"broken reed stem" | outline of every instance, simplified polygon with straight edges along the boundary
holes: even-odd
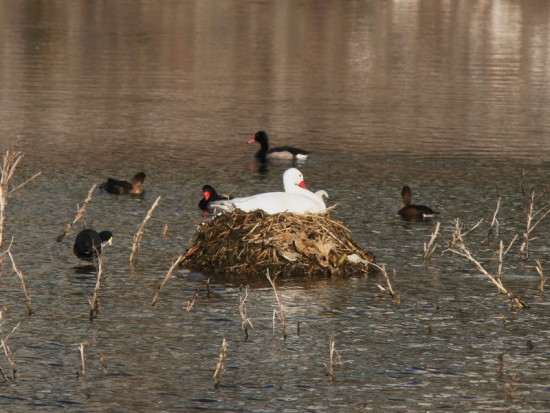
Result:
[[[445,251],[449,251],[457,255],[465,258],[474,264],[478,270],[488,278],[488,280],[496,286],[499,292],[506,295],[511,299],[513,304],[519,309],[523,309],[529,306],[518,297],[507,289],[504,286],[500,277],[496,277],[489,273],[478,260],[475,259],[469,249],[465,244],[464,239],[464,233],[462,231],[462,227],[458,218],[455,221],[455,228],[453,232],[453,240],[450,247]],[[473,229],[469,229],[468,233]],[[504,256],[503,252],[501,256]],[[502,257],[499,258],[501,261]]]
[[[495,232],[498,237],[500,223],[497,218],[497,215],[500,208],[501,198],[498,198],[497,203],[497,205],[489,228],[486,236],[482,241],[482,245],[486,245],[490,242],[493,235],[493,227],[495,228]]]
[[[378,283],[377,285],[382,292],[382,297],[384,293],[388,293],[393,301],[394,305],[399,306],[400,304],[400,298],[396,291],[393,288],[386,270],[385,265],[380,266],[376,264],[372,263],[371,264],[373,265],[381,271],[386,281],[386,287],[382,286]]]
[[[190,312],[191,310],[194,306],[196,299],[199,295],[199,293],[197,292],[195,292],[191,300],[188,300],[188,302],[186,308],[187,312]]]
[[[84,376],[86,372],[86,367],[85,348],[85,344],[89,344],[87,342],[83,342],[79,344],[79,348],[81,361],[81,376]]]
[[[160,293],[160,292],[165,285],[168,281],[176,267],[185,259],[186,255],[180,255],[177,260],[173,262],[164,279],[161,283],[157,288],[157,290],[152,300],[151,305],[154,306],[158,300]]]
[[[16,187],[10,190],[9,192],[10,194],[15,192],[19,190],[26,185],[42,174],[42,172],[38,172],[30,178],[25,181]]]
[[[248,328],[249,325],[252,329],[254,327],[253,326],[249,318],[248,319],[247,311],[245,303],[248,297],[249,293],[249,288],[247,285],[245,288],[244,296],[240,296],[239,299],[239,312],[241,316],[242,320],[242,328],[245,333],[245,339],[246,341],[249,337]]]
[[[531,234],[543,220],[547,216],[550,214],[550,203],[546,203],[542,207],[538,208],[538,204],[543,200],[550,190],[550,186],[544,189],[538,197],[534,190],[531,193],[528,197],[525,187],[525,170],[523,170],[521,180],[521,189],[523,197],[525,216],[526,218],[525,231],[522,235],[523,239],[519,249],[519,257],[522,258],[524,254],[527,260],[529,257],[529,243],[537,238],[531,238]]]
[[[24,155],[20,151],[12,150],[13,151],[7,150],[4,155],[1,169],[0,186],[0,250],[3,250],[4,240],[5,214],[9,196],[9,183],[17,167]],[[3,261],[3,255],[0,255],[0,265]]]
[[[342,368],[343,364],[341,360],[340,356],[336,350],[335,345],[335,340],[333,336],[329,336],[329,365],[325,364],[325,368],[327,369],[327,376],[333,377],[334,375],[334,366],[336,362],[340,365],[340,368]]]
[[[215,370],[213,374],[213,379],[215,388],[218,388],[223,375],[225,370],[225,366],[227,355],[227,342],[225,338],[223,338],[222,344],[219,350],[219,355],[217,364]]]
[[[135,269],[137,265],[137,254],[144,231],[145,226],[152,216],[154,211],[160,202],[161,196],[159,196],[155,201],[149,210],[144,220],[138,227],[136,234],[134,235],[131,254],[130,259],[131,266]]]
[[[440,226],[440,222],[437,222],[434,230],[428,243],[424,243],[424,251],[423,256],[424,260],[429,260],[435,251],[437,247],[436,240],[439,235]]]
[[[89,316],[91,322],[96,318],[99,311],[99,292],[101,280],[103,269],[103,261],[104,247],[99,255],[97,255],[97,279],[92,298],[93,299],[89,300],[90,312]]]
[[[13,354],[7,344],[7,341],[19,326],[21,322],[18,322],[16,326],[12,330],[5,338],[0,340],[0,345],[4,350],[5,355],[9,364],[10,364],[12,371],[11,380],[15,382],[17,375],[17,371]],[[7,378],[2,371],[2,375],[6,381]]]
[[[88,193],[86,198],[83,203],[82,206],[78,207],[78,210],[76,215],[72,222],[68,224],[63,232],[57,236],[57,242],[61,242],[66,235],[68,235],[75,223],[81,219],[85,212],[88,204],[93,198],[93,194],[99,185],[96,182],[90,189]]]
[[[269,281],[273,289],[275,296],[276,301],[278,305],[279,309],[278,314],[276,309],[274,310],[273,319],[273,327],[275,330],[275,317],[277,313],[281,324],[281,326],[284,340],[287,336],[286,331],[286,322],[285,315],[284,306],[280,298],[275,285],[274,281],[269,274],[269,269],[266,272],[266,277]]]
[[[21,282],[23,291],[26,298],[26,305],[29,316],[32,314],[32,298],[31,294],[27,290],[25,281],[22,273],[16,263],[13,255],[11,251],[11,247],[13,243],[13,236],[10,245],[7,251],[9,257],[11,261],[13,269],[19,278]]]
[[[536,260],[536,268],[537,272],[540,277],[539,290],[542,293],[540,294],[544,294],[544,291],[545,283],[547,279],[548,278],[543,275],[543,269],[540,260]]]

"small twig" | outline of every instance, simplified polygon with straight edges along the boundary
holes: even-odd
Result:
[[[107,374],[109,371],[108,366],[105,360],[104,356],[102,352],[99,352],[98,356],[100,361],[101,366],[104,373]]]
[[[327,369],[327,375],[331,377],[331,379],[334,375],[334,368],[335,362],[339,362],[338,363],[342,369],[343,364],[339,355],[335,347],[335,340],[333,336],[329,336],[329,365],[325,364],[325,368]]]
[[[269,270],[266,271],[266,277],[269,281],[273,289],[275,296],[276,301],[279,309],[278,313],[278,317],[280,321],[283,335],[283,339],[286,339],[287,335],[286,334],[286,329],[285,310],[284,306],[280,298],[275,285],[274,281],[269,274]],[[274,310],[273,322],[275,328],[275,315],[278,311]]]
[[[15,382],[17,375],[17,371],[13,354],[7,344],[7,341],[19,326],[21,322],[18,322],[17,324],[5,338],[0,340],[0,345],[4,350],[5,355],[11,367],[12,371],[11,380]],[[2,371],[2,375],[6,380],[6,377]]]
[[[42,174],[42,172],[38,172],[30,178],[16,187],[10,190],[10,194],[15,192],[17,191],[29,183]]]
[[[219,355],[217,364],[213,375],[213,379],[215,388],[218,388],[222,377],[225,370],[225,366],[227,355],[227,342],[225,338],[223,338],[222,344],[219,350]]]
[[[498,198],[497,203],[497,204],[488,232],[486,236],[482,241],[482,244],[487,245],[490,241],[493,235],[493,228],[495,228],[495,232],[498,237],[500,223],[497,218],[497,215],[500,208],[501,198]]]
[[[132,249],[130,257],[130,263],[133,269],[135,270],[137,266],[137,253],[139,250],[141,239],[143,235],[145,226],[152,216],[154,211],[158,205],[161,199],[160,195],[155,201],[149,210],[143,222],[139,225],[136,233],[133,238]]]
[[[6,216],[5,214],[9,196],[9,183],[18,165],[21,161],[24,155],[21,152],[14,149],[13,151],[8,150],[4,153],[2,165],[0,170],[1,174],[0,179],[0,250],[3,250],[4,240],[4,232]],[[3,261],[3,255],[0,255],[0,265]],[[14,147],[15,149],[15,142]]]
[[[440,223],[439,220],[436,224],[435,228],[428,243],[424,243],[424,251],[423,256],[424,260],[429,260],[435,251],[437,247],[437,245],[435,242],[439,234],[440,227]]]
[[[245,303],[248,297],[249,293],[249,288],[250,287],[246,286],[244,296],[240,296],[239,299],[239,310],[242,320],[242,328],[245,333],[245,340],[247,340],[249,336],[248,330],[248,326],[253,327],[252,323],[248,317]]]
[[[502,282],[501,278],[497,275],[497,277],[494,276],[487,271],[479,261],[474,258],[471,252],[465,244],[460,220],[457,218],[455,221],[455,228],[453,234],[453,240],[450,247],[445,251],[448,251],[465,258],[474,264],[478,270],[488,278],[490,282],[494,284],[500,292],[508,296],[516,307],[520,309],[526,308],[529,306],[518,297],[507,289],[505,287]],[[503,255],[502,251],[499,255]],[[502,242],[501,247],[502,249]]]
[[[85,200],[79,208],[77,204],[78,209],[75,217],[73,221],[67,225],[65,229],[62,233],[57,236],[57,242],[61,242],[65,236],[69,234],[74,224],[80,220],[84,214],[86,210],[87,206],[92,199],[93,198],[93,194],[97,188],[98,184],[96,183],[91,187]]]
[[[540,260],[536,260],[536,269],[539,276],[540,277],[539,290],[541,294],[544,294],[545,283],[547,279],[548,278],[543,275],[543,269]]]
[[[191,310],[194,306],[196,299],[199,295],[199,293],[197,292],[195,292],[191,300],[188,300],[188,302],[186,308],[187,312],[190,312]]]
[[[158,300],[160,293],[160,292],[165,285],[168,281],[176,267],[187,257],[187,254],[183,255],[180,255],[177,260],[173,262],[164,279],[161,283],[157,288],[157,290],[152,300],[151,305],[154,306]]]
[[[29,315],[32,314],[32,296],[28,291],[26,285],[23,274],[19,268],[16,263],[13,255],[11,251],[11,248],[13,244],[13,236],[10,245],[6,251],[12,263],[13,269],[19,278],[21,282],[23,291],[26,299],[26,304],[27,310]]]
[[[386,281],[386,287],[382,286],[378,283],[377,285],[382,292],[383,293],[385,292],[389,294],[393,302],[396,306],[400,306],[400,298],[399,296],[393,288],[390,282],[390,280],[384,265],[380,266],[376,264],[372,263],[371,264],[373,265],[381,271]]]
[[[97,256],[97,279],[92,298],[93,299],[89,300],[90,312],[89,316],[91,322],[96,318],[99,311],[99,292],[102,274],[103,272],[103,261],[104,247],[101,251]]]
[[[84,376],[86,372],[86,364],[85,349],[84,345],[89,343],[87,342],[83,342],[79,344],[79,348],[81,361],[81,376]]]

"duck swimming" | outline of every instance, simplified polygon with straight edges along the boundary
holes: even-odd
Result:
[[[404,186],[401,191],[403,203],[397,213],[405,220],[422,220],[425,218],[427,218],[439,213],[426,206],[422,205],[418,205],[412,204],[412,192],[409,186]]]
[[[267,159],[276,159],[299,160],[305,160],[309,156],[310,152],[290,146],[282,146],[269,149],[268,134],[264,131],[258,131],[252,139],[247,143],[249,144],[257,142],[262,146],[255,155],[256,158],[264,161]]]

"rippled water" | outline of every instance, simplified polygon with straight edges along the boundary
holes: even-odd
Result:
[[[25,156],[12,181],[16,185],[40,171],[42,175],[11,196],[8,206],[6,236],[32,295],[34,313],[28,317],[20,282],[9,265],[3,265],[1,338],[22,322],[7,341],[17,365],[17,380],[1,383],[0,404],[5,411],[314,411],[547,411],[550,404],[548,298],[538,290],[537,258],[548,274],[549,242],[548,221],[541,223],[530,249],[530,260],[519,261],[517,240],[504,261],[504,284],[531,306],[519,312],[468,261],[445,252],[456,217],[469,226],[486,219],[468,239],[475,254],[490,271],[496,271],[498,240],[508,243],[525,228],[521,189],[522,170],[526,172],[525,185],[541,193],[548,185],[550,173],[549,64],[550,5],[545,1],[326,1],[322,2],[188,1],[0,1],[0,141],[4,152],[16,137]],[[298,165],[312,189],[325,189],[336,206],[333,215],[350,227],[356,240],[386,265],[402,304],[396,307],[388,297],[378,297],[382,276],[313,280],[276,280],[286,309],[288,336],[283,340],[279,324],[273,325],[274,293],[259,273],[247,300],[247,311],[254,327],[246,340],[238,307],[244,285],[215,278],[211,285],[184,270],[177,270],[154,307],[149,304],[174,259],[186,248],[203,217],[197,207],[202,185],[209,182],[222,192],[243,195],[280,188],[287,162],[273,162],[262,168],[252,156],[258,148],[245,144],[259,128],[268,131],[273,144],[289,144],[313,151],[312,158]],[[107,250],[98,319],[90,323],[88,306],[96,281],[94,273],[85,273],[71,252],[75,230],[59,244],[54,239],[73,218],[91,186],[109,176],[127,179],[140,170],[147,172],[146,193],[142,200],[96,192],[83,221],[97,229],[111,229],[116,242]],[[396,215],[402,185],[412,186],[414,199],[441,211],[442,234],[438,252],[426,263],[421,252],[437,221],[404,223]],[[158,195],[162,199],[145,231],[136,272],[129,265],[132,237]],[[217,389],[212,379],[223,338],[228,342],[226,370]],[[500,197],[499,233],[489,245],[481,245]],[[331,380],[326,374],[331,335],[342,363]],[[86,373],[82,374],[78,344],[85,343]],[[0,358],[3,374],[12,373],[6,358]],[[191,312],[186,306],[197,295]],[[102,370],[100,354],[109,370]]]

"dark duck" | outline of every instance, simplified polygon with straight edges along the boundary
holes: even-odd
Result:
[[[268,159],[275,159],[298,160],[305,160],[309,156],[310,152],[289,146],[284,146],[269,148],[268,136],[266,132],[262,131],[258,131],[253,138],[248,143],[248,144],[256,142],[261,145],[261,147],[254,156],[258,159],[264,161]]]
[[[86,261],[94,261],[101,253],[102,246],[109,242],[110,245],[113,235],[110,231],[103,231],[99,233],[92,229],[84,229],[77,234],[73,248],[74,254],[80,259]]]
[[[412,220],[421,220],[439,213],[424,205],[420,205],[412,204],[412,192],[409,186],[404,186],[401,193],[403,202],[403,204],[399,210],[398,209],[398,214],[405,220],[411,221]]]
[[[204,185],[202,189],[203,194],[203,198],[199,202],[198,206],[202,211],[212,212],[212,209],[210,207],[210,203],[216,201],[222,200],[226,200],[230,199],[230,197],[223,195],[218,194],[216,190],[212,186],[208,185]]]
[[[121,194],[142,195],[144,192],[143,183],[146,177],[145,173],[141,172],[135,175],[130,182],[122,180],[117,180],[109,177],[108,180],[100,185],[100,189],[102,189],[109,193],[118,194],[123,195]]]

